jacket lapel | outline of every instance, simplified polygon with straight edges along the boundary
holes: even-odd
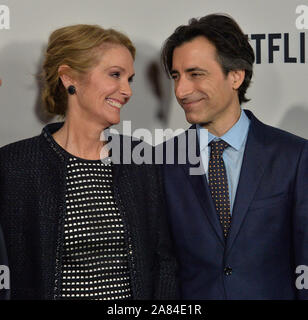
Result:
[[[215,208],[210,192],[205,174],[199,175],[191,175],[191,169],[198,167],[203,164],[199,163],[195,164],[190,164],[189,161],[188,151],[192,149],[186,148],[186,163],[180,166],[184,171],[185,175],[192,187],[199,201],[201,207],[205,213],[208,220],[212,226],[218,238],[223,246],[225,245],[224,237],[222,230]],[[201,161],[199,143],[197,136],[196,137],[195,154]],[[195,124],[188,129],[195,129],[195,135],[197,135],[197,132]],[[177,144],[177,148],[174,149],[178,151],[179,146]],[[186,137],[187,138],[187,131],[185,131]],[[187,139],[187,145],[191,142],[189,143]]]
[[[204,175],[190,175],[189,170],[190,166],[188,164],[185,169],[187,177],[190,182],[195,193],[199,201],[201,206],[205,213],[207,218],[215,231],[218,238],[224,247],[225,244],[222,228],[219,221],[209,189],[208,184]]]
[[[246,114],[250,117],[251,122],[246,144],[243,160],[234,206],[232,215],[231,224],[227,241],[227,252],[229,252],[240,229],[245,219],[249,207],[253,199],[259,184],[263,175],[268,157],[266,151],[264,142],[262,140],[262,123],[257,120],[251,113],[246,111]]]

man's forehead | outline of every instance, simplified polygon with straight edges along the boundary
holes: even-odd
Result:
[[[206,59],[212,58],[216,58],[216,50],[215,46],[205,39],[207,38],[203,38],[199,39],[196,39],[190,42],[185,43],[180,46],[175,48],[173,52],[173,58],[172,60],[173,64],[182,63],[192,63],[191,67],[195,67],[193,66],[194,62],[196,67],[200,65],[200,63]]]
[[[198,51],[200,52],[193,51],[195,52],[188,52],[185,54],[181,54],[181,52],[179,52],[173,55],[172,64],[172,70],[179,70],[187,72],[202,70],[205,71],[208,67],[208,66],[214,62],[216,65],[216,57],[215,53],[207,53],[203,51]]]

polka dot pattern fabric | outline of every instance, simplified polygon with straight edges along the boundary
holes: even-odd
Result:
[[[129,273],[127,251],[124,234],[124,227],[123,220],[114,199],[112,179],[112,166],[111,162],[102,163],[101,161],[82,161],[72,157],[67,166],[67,173],[66,183],[67,187],[66,200],[66,213],[64,225],[64,241],[62,261],[61,299],[114,300],[131,299],[130,277]]]
[[[228,147],[228,143],[222,140],[217,140],[210,143],[211,150],[208,171],[208,182],[211,193],[220,222],[222,226],[225,238],[227,237],[230,226],[231,220],[230,202],[229,197],[228,184],[225,166],[222,156],[224,150]]]

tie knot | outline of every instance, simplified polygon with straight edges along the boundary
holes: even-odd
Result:
[[[211,149],[211,156],[221,157],[224,151],[229,145],[228,143],[222,140],[218,140],[214,141],[214,140],[210,143]]]

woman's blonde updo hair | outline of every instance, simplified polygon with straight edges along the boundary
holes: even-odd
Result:
[[[64,65],[68,65],[73,71],[80,75],[85,74],[88,70],[96,65],[99,61],[99,52],[98,47],[105,43],[118,44],[125,46],[130,52],[134,60],[135,57],[135,48],[130,39],[125,35],[113,29],[104,29],[97,25],[87,25],[81,24],[64,27],[56,30],[50,35],[43,65],[43,79],[44,83],[42,97],[46,109],[49,113],[59,115],[65,116],[67,109],[67,103],[68,97],[67,92],[61,81],[58,71],[59,66]]]

